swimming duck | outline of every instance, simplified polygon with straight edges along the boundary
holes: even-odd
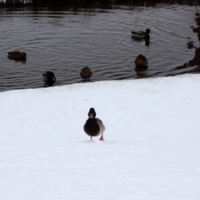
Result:
[[[148,62],[147,58],[144,56],[140,54],[140,55],[137,56],[135,60],[136,68],[135,67],[136,71],[143,71],[148,69],[148,65],[147,67]]]
[[[98,135],[102,134],[99,140],[104,140],[103,133],[105,131],[105,127],[102,121],[98,118],[96,118],[96,113],[94,108],[90,108],[88,115],[89,117],[86,121],[83,128],[84,128],[85,133],[90,136],[90,137],[92,141],[92,137],[96,136],[100,136]]]
[[[151,33],[150,29],[146,29],[146,32],[142,31],[132,31],[134,30],[131,31],[132,35],[132,37],[137,38],[148,40],[150,39],[150,35],[148,34],[152,34]]]
[[[84,79],[89,79],[92,75],[92,73],[89,67],[85,66],[87,67],[82,68],[81,73],[80,71],[80,76]]]
[[[13,51],[11,52],[7,52],[8,54],[8,58],[16,60],[26,60],[26,53],[24,52],[17,51]]]
[[[54,73],[50,71],[47,71],[43,73],[43,81],[45,84],[46,85],[53,85],[55,83],[56,79]]]

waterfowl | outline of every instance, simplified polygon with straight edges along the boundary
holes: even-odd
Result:
[[[92,141],[92,137],[96,136],[100,136],[98,135],[102,134],[99,140],[104,140],[103,133],[105,131],[105,127],[102,121],[98,118],[96,118],[96,113],[94,108],[90,108],[88,115],[89,117],[86,121],[83,128],[84,128],[85,133],[90,136],[90,137]]]
[[[135,60],[136,69],[135,67],[136,71],[143,71],[148,69],[148,65],[147,67],[148,62],[147,58],[141,54],[137,56]]]
[[[149,40],[150,39],[150,35],[148,34],[152,34],[151,33],[150,29],[146,29],[146,32],[142,31],[132,31],[134,30],[131,31],[132,35],[132,37],[137,38]]]
[[[8,58],[18,60],[26,60],[26,53],[24,52],[17,51],[13,51],[11,52],[7,52],[8,54]]]
[[[82,68],[81,73],[80,71],[80,76],[84,79],[89,79],[92,75],[92,73],[89,67],[85,66],[87,67]]]
[[[47,71],[43,73],[43,81],[45,84],[46,85],[53,85],[55,83],[56,79],[54,73],[50,71]]]

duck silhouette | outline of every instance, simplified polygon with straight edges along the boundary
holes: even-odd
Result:
[[[96,118],[96,113],[94,108],[90,108],[88,115],[89,117],[86,121],[83,128],[84,128],[85,133],[90,136],[90,137],[92,141],[92,137],[98,136],[101,135],[100,139],[98,140],[104,140],[103,133],[105,131],[105,127],[102,121],[98,118]]]
[[[56,81],[56,79],[54,73],[50,71],[47,71],[43,73],[43,81],[45,84],[46,85],[52,86]]]
[[[11,52],[7,52],[8,54],[8,58],[16,60],[20,60],[25,61],[27,57],[26,58],[26,53],[24,52],[17,51],[13,51]]]

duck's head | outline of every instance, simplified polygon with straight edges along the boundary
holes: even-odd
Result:
[[[26,56],[26,53],[25,52],[21,52],[22,55]]]
[[[96,117],[96,113],[94,108],[90,108],[88,115],[90,119],[92,119]]]
[[[82,70],[86,72],[90,71],[90,68],[87,66],[82,69]]]
[[[147,35],[151,34],[151,33],[150,29],[146,29],[146,33]]]

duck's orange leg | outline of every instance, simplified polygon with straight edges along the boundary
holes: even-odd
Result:
[[[99,140],[104,140],[103,133],[102,134]]]

